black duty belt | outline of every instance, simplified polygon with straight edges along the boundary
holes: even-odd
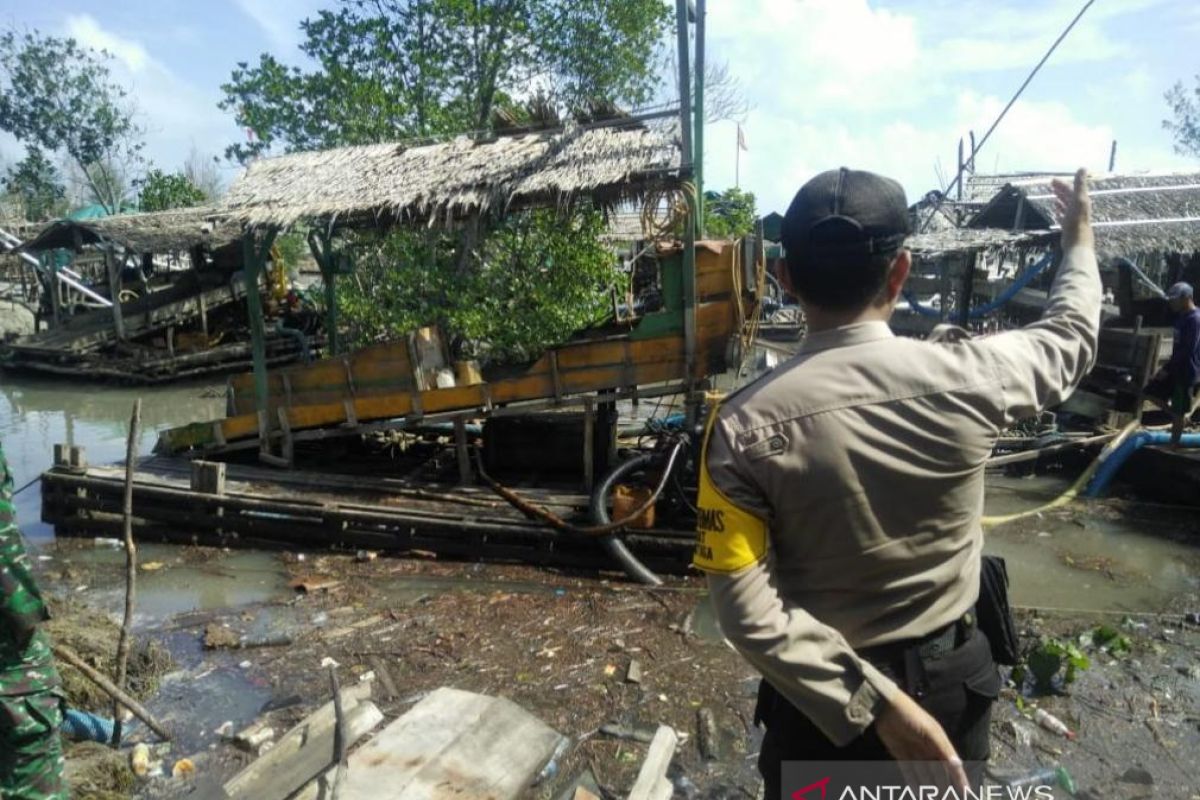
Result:
[[[875,664],[893,662],[902,658],[907,654],[914,653],[923,660],[929,661],[939,659],[963,644],[969,639],[976,625],[975,610],[973,606],[958,619],[922,637],[877,645],[859,650],[858,655]]]

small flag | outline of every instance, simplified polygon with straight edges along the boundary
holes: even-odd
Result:
[[[748,151],[744,132],[740,124],[737,127],[737,144],[739,149],[743,151]]]

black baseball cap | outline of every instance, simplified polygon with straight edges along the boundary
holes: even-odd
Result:
[[[842,168],[824,172],[811,179],[797,192],[784,217],[781,237],[789,262],[802,266],[814,256],[859,262],[875,254],[894,252],[899,249],[911,231],[907,200],[903,187],[895,180],[869,172]]]

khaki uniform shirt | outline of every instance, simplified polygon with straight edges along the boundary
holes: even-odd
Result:
[[[974,604],[978,596],[985,466],[999,431],[1063,400],[1093,366],[1097,343],[1102,288],[1093,251],[1075,247],[1065,254],[1041,320],[1025,328],[975,339],[962,336],[932,342],[894,336],[885,322],[865,322],[809,335],[795,358],[728,398],[711,417],[700,477],[696,566],[708,572],[711,595],[723,633],[742,655],[836,744],[845,744],[863,732],[898,686],[855,653],[855,649],[923,636],[956,620]]]

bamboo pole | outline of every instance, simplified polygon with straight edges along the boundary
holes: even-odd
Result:
[[[170,740],[171,736],[165,727],[157,720],[139,703],[125,692],[119,689],[104,675],[84,661],[77,653],[63,645],[56,644],[51,648],[56,657],[74,667],[101,689],[127,708],[163,740]]]
[[[123,691],[127,680],[127,668],[130,645],[132,618],[136,599],[136,582],[137,550],[132,531],[133,478],[136,462],[140,423],[141,397],[134,401],[127,439],[123,509],[123,530],[126,555],[126,588],[123,620],[118,641],[116,661],[116,686]],[[122,725],[119,702],[114,698],[113,707],[114,724],[111,744],[114,748],[119,746],[122,734]]]

